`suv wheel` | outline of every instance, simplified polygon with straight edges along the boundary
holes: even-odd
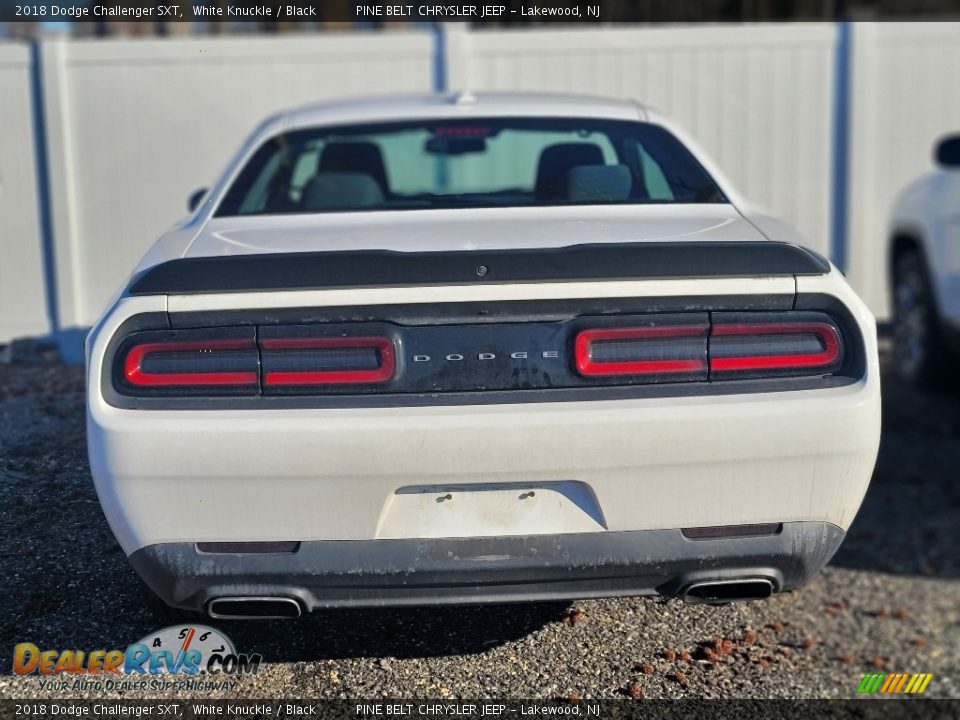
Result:
[[[935,303],[922,256],[917,252],[912,250],[901,254],[895,259],[893,276],[894,284],[893,292],[894,308],[893,332],[894,342],[893,355],[895,371],[900,378],[916,386],[933,387],[940,385],[946,377],[946,350],[941,340]]]

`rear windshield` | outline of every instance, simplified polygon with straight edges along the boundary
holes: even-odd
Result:
[[[713,203],[726,201],[712,179],[680,142],[662,127],[638,122],[544,118],[487,118],[464,120],[425,121],[303,129],[276,136],[262,145],[241,171],[216,211],[219,216],[447,208],[568,205],[669,203]]]

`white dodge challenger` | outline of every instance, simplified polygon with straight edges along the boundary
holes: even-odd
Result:
[[[134,568],[165,608],[222,617],[290,617],[321,607],[464,603],[654,594],[712,603],[763,597],[796,587],[817,572],[838,548],[866,492],[879,444],[880,392],[874,319],[834,266],[792,240],[784,225],[751,211],[713,166],[666,119],[632,102],[566,96],[459,94],[326,103],[277,115],[260,126],[189,216],[155,243],[88,338],[88,432],[91,469],[105,516]]]

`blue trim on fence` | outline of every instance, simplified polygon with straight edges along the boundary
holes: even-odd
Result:
[[[448,83],[446,63],[446,34],[441,23],[433,23],[432,29],[433,35],[432,80],[433,92],[442,93],[446,92]],[[434,169],[436,188],[447,188],[449,179],[447,169],[446,159],[439,155],[435,158]]]
[[[433,37],[434,41],[433,46],[432,71],[433,88],[434,92],[442,93],[447,91],[447,85],[448,81],[446,63],[446,36],[441,23],[433,23]]]
[[[50,334],[55,340],[61,329],[61,320],[59,314],[55,249],[54,243],[48,169],[48,155],[45,110],[43,95],[42,66],[40,44],[37,40],[30,42],[30,75],[37,201],[39,228],[41,237],[42,257],[48,320],[50,327]]]
[[[835,50],[834,73],[834,96],[832,125],[831,210],[830,235],[830,259],[842,271],[846,271],[847,257],[848,185],[849,158],[852,22],[839,22],[837,28],[837,40]]]

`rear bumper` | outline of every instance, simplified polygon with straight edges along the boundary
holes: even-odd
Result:
[[[117,410],[92,402],[88,437],[94,481],[107,519],[128,556],[148,546],[172,543],[277,541],[356,541],[557,535],[800,521],[827,522],[846,530],[860,504],[873,469],[879,432],[879,394],[876,379],[839,388],[757,395],[491,406],[323,410],[190,412]]]
[[[192,543],[166,543],[147,546],[131,554],[130,561],[147,584],[169,605],[203,611],[212,599],[224,597],[282,597],[295,599],[304,609],[553,600],[632,595],[681,596],[694,583],[745,578],[769,580],[776,592],[802,585],[829,560],[843,540],[844,532],[832,524],[821,522],[786,522],[779,533],[757,537],[690,541],[679,529],[507,537],[303,542],[294,553],[203,553]]]

